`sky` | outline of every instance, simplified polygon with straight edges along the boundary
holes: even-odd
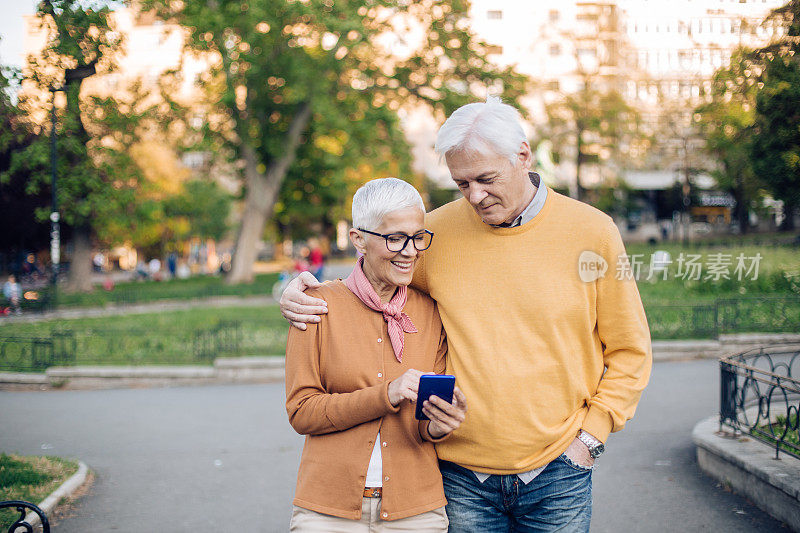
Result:
[[[21,67],[23,63],[22,55],[24,30],[23,21],[23,16],[35,12],[37,0],[0,0],[0,45],[0,64]]]

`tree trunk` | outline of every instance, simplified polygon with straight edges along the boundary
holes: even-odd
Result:
[[[87,226],[79,227],[73,229],[73,252],[71,258],[67,282],[64,288],[65,292],[91,292],[93,288],[91,277],[92,275],[92,249],[90,236],[92,231]]]
[[[781,224],[780,231],[793,231],[795,228],[794,218],[796,210],[796,206],[794,203],[790,203],[784,198],[784,218]]]
[[[310,120],[311,108],[310,103],[304,103],[298,111],[286,135],[285,149],[282,156],[272,161],[264,174],[258,172],[258,157],[253,147],[245,144],[242,148],[245,164],[245,181],[246,185],[245,208],[241,225],[238,234],[230,271],[225,282],[231,284],[252,282],[254,278],[253,268],[257,253],[257,246],[267,218],[271,216],[278,192],[289,168],[295,158],[301,135]]]
[[[582,126],[578,122],[576,144],[577,151],[576,162],[576,176],[575,199],[582,201],[584,200],[584,192],[581,183],[580,172],[583,161],[582,146],[582,134],[583,130]]]
[[[749,206],[745,195],[746,195],[742,178],[739,176],[736,180],[736,184],[732,191],[736,202],[735,213],[736,220],[741,234],[747,233],[749,229]]]

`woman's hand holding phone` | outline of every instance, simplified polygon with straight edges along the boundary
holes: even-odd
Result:
[[[455,386],[453,393],[453,404],[449,403],[442,399],[436,396],[431,396],[429,400],[424,402],[422,410],[430,420],[428,431],[432,438],[439,438],[457,429],[464,421],[467,408],[466,398],[461,390]]]
[[[408,400],[412,402],[416,402],[419,386],[420,376],[434,373],[430,372],[424,372],[414,369],[409,369],[398,378],[394,380],[390,383],[387,391],[390,403],[396,407],[402,400]]]

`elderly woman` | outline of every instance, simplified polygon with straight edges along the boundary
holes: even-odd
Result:
[[[389,178],[370,181],[353,195],[351,241],[362,256],[348,279],[328,283],[308,293],[327,300],[329,312],[305,331],[291,327],[286,350],[286,407],[291,425],[298,433],[307,435],[300,465],[290,529],[294,531],[446,531],[448,527],[442,481],[433,443],[445,438],[464,421],[466,406],[464,395],[456,388],[452,405],[434,396],[422,407],[430,421],[416,421],[414,411],[420,375],[444,372],[447,343],[435,302],[430,297],[409,287],[417,260],[430,245],[434,234],[424,229],[424,205],[418,192],[403,180]]]

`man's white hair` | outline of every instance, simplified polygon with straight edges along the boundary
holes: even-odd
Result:
[[[477,153],[483,155],[498,154],[507,158],[514,164],[522,143],[527,141],[521,122],[521,116],[515,108],[502,102],[498,97],[488,96],[486,102],[467,104],[455,110],[438,131],[435,151],[442,157],[455,152]]]
[[[412,207],[420,209],[425,214],[425,208],[422,198],[417,190],[409,183],[396,178],[382,178],[369,181],[357,190],[353,197],[352,206],[352,213],[353,227],[373,231],[380,225],[384,216],[392,211]]]

